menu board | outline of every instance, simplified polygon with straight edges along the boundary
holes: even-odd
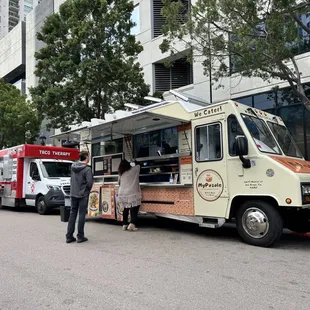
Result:
[[[192,184],[193,182],[192,178],[193,174],[192,165],[192,157],[190,156],[183,156],[185,157],[180,157],[180,183],[184,185],[187,184]]]
[[[115,213],[114,194],[114,186],[108,185],[105,185],[101,186],[101,203],[102,217],[104,218],[115,219]]]
[[[105,157],[107,156],[101,156],[99,157],[94,157],[93,160],[93,172],[94,176],[106,175],[110,175],[111,173],[111,156]]]
[[[116,220],[118,221],[122,221],[123,219],[123,208],[121,208],[119,203],[118,200],[118,187],[115,187],[114,196],[115,205],[116,215]]]
[[[88,207],[88,216],[95,217],[99,215],[100,213],[100,184],[94,184],[91,191],[89,196]]]
[[[191,129],[191,125],[189,122],[188,124],[182,125],[181,124],[178,128],[179,134],[178,138],[179,142],[179,153],[187,153],[191,151]]]

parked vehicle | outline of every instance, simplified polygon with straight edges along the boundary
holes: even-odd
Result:
[[[2,188],[0,195],[1,205],[11,207],[30,206],[34,206],[40,215],[47,214],[50,209],[56,208],[65,204],[65,197],[70,196],[70,181],[71,165],[74,160],[78,160],[79,154],[79,150],[76,149],[26,144],[6,149],[0,151],[0,185]]]
[[[141,211],[162,217],[195,223],[202,227],[211,228],[218,228],[227,222],[235,222],[240,236],[246,243],[258,246],[270,246],[279,239],[284,228],[299,232],[310,232],[310,162],[305,161],[284,123],[280,117],[240,104],[231,100],[209,105],[183,100],[165,101],[137,109],[130,114],[88,128],[92,141],[92,149],[97,151],[92,158],[95,181],[89,205],[89,215],[122,221],[122,211],[117,202],[117,170],[119,162],[124,158],[138,161],[141,166],[140,181],[142,192],[142,200]]]

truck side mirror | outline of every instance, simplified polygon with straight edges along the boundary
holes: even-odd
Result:
[[[251,168],[251,163],[249,159],[244,158],[245,155],[248,155],[248,142],[245,136],[242,136],[240,135],[235,137],[236,149],[236,155],[238,155],[240,159],[243,164],[243,167],[246,169]]]
[[[39,175],[34,173],[32,175],[32,179],[35,181],[40,181],[41,180]]]

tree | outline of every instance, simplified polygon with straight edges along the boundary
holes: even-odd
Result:
[[[5,82],[0,78],[0,150],[4,147],[9,147],[20,144],[27,143],[33,143],[37,136],[40,126],[40,122],[36,110],[31,103],[26,101],[26,97],[22,95],[18,89],[13,85],[4,83]]]
[[[310,44],[310,27],[302,21],[303,14],[309,13],[310,0],[279,0],[275,1],[265,0],[197,0],[184,15],[184,2],[172,0],[163,0],[164,4],[162,11],[166,21],[163,31],[165,38],[161,46],[162,52],[176,53],[176,42],[182,42],[185,49],[192,50],[190,61],[201,61],[206,75],[212,75],[212,80],[219,83],[222,77],[226,77],[237,71],[243,77],[258,77],[269,82],[273,78],[288,82],[292,90],[302,103],[310,110],[310,101],[302,84],[302,68],[299,68],[295,55],[304,50],[309,50]]]
[[[130,33],[135,24],[131,20],[131,15],[134,8],[133,2],[129,0],[67,0],[60,8],[59,12],[48,17],[42,29],[37,35],[38,39],[46,44],[35,56],[37,63],[35,74],[39,79],[38,86],[30,90],[32,98],[41,113],[45,115],[49,121],[49,127],[67,129],[69,124],[95,118],[104,118],[104,113],[123,108],[125,103],[145,104],[144,97],[149,93],[149,86],[145,84],[142,69],[137,61],[137,56],[143,49],[140,42],[136,42],[135,36]]]

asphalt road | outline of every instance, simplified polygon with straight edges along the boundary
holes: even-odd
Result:
[[[234,227],[226,227],[219,230],[207,230],[183,223],[163,222],[147,217],[141,219],[139,232],[122,232],[120,225],[100,220],[87,220],[86,231],[90,241],[82,244],[66,244],[64,237],[66,224],[61,222],[59,215],[41,216],[33,212],[19,212],[1,209],[0,216],[0,310],[15,309],[31,310],[42,309],[136,309],[229,309],[248,310],[267,309],[295,310],[310,309],[310,238],[296,236],[286,233],[276,247],[267,249],[248,246],[240,241]]]

